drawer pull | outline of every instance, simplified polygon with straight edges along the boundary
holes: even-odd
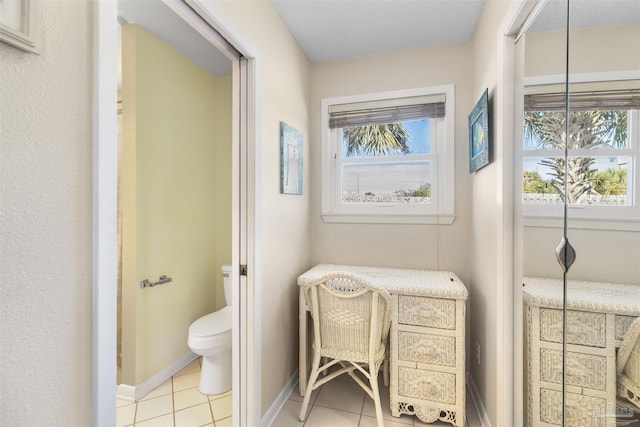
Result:
[[[437,313],[436,313],[432,310],[424,310],[426,311],[421,311],[419,314],[419,318],[423,320],[431,320],[437,317]]]
[[[583,332],[581,327],[577,325],[567,325],[566,327],[567,339],[573,341],[577,339]]]
[[[568,359],[566,363],[568,372],[570,370],[578,370],[583,369],[583,365],[578,361],[573,359]]]

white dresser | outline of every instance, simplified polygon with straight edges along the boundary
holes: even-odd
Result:
[[[319,264],[299,277],[298,282],[300,286],[312,283],[327,274],[342,272],[359,276],[371,283],[389,291],[393,300],[391,319],[390,344],[391,367],[390,372],[390,402],[392,415],[414,414],[424,422],[444,421],[460,427],[464,426],[465,412],[465,321],[467,290],[458,277],[452,272],[324,264]],[[300,296],[300,391],[302,395],[306,385],[308,368],[307,353],[307,322],[306,303]]]
[[[640,286],[623,284],[569,281],[567,295],[567,318],[566,425],[570,427],[604,427],[615,424],[616,404],[616,350],[631,322],[640,315]],[[526,277],[523,282],[526,336],[525,367],[527,371],[527,418],[529,427],[562,426],[562,398],[563,286],[561,280]]]

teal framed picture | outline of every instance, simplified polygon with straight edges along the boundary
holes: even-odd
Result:
[[[473,173],[488,164],[490,160],[490,140],[488,101],[488,89],[486,89],[474,107],[468,119],[469,133],[469,172]]]
[[[281,166],[280,181],[280,193],[285,194],[303,195],[303,136],[301,132],[284,122],[280,122]]]

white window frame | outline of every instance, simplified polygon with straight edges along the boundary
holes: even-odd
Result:
[[[454,85],[437,86],[322,99],[321,103],[322,155],[322,217],[325,222],[352,223],[402,223],[425,224],[451,224],[455,220],[454,207],[454,184],[455,106],[454,102],[455,92]],[[338,150],[342,151],[342,137],[340,129],[329,129],[329,107],[335,105],[388,100],[419,96],[439,95],[445,94],[445,116],[441,125],[431,127],[432,137],[431,154],[420,156],[416,156],[415,160],[432,160],[432,174],[431,203],[424,205],[407,205],[384,203],[365,205],[347,205],[341,203],[340,178],[340,166],[345,162],[339,162]],[[371,164],[379,160],[366,160]]]
[[[628,195],[632,204],[625,206],[568,205],[568,226],[572,228],[616,230],[640,231],[640,155],[640,111],[632,110],[629,119],[629,146],[625,149],[600,148],[591,150],[569,150],[569,157],[630,157],[630,164],[627,170]],[[525,226],[554,227],[563,227],[564,208],[562,204],[553,205],[523,203],[523,160],[528,157],[554,157],[565,155],[563,150],[525,150],[520,142],[518,149],[519,158],[516,164],[516,177],[520,195],[519,199],[522,206]],[[571,83],[598,83],[619,82],[627,80],[640,80],[640,72],[612,72],[604,73],[576,74],[571,76]],[[555,75],[530,78],[525,78],[525,87],[545,86],[564,83],[565,75]]]

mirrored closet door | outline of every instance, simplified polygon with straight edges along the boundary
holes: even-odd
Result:
[[[518,255],[516,269],[522,277],[522,307],[523,424],[530,426],[597,426],[640,425],[640,337],[640,248],[640,41],[640,1],[550,0],[539,4],[534,18],[518,40],[520,87],[517,115],[522,115],[522,126],[515,152],[517,216]]]

